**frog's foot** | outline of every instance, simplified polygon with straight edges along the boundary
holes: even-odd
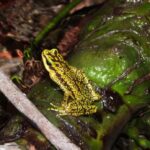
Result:
[[[59,106],[57,106],[52,103],[49,104],[53,107],[48,108],[48,110],[52,110],[58,112],[60,116],[67,115],[67,113],[66,113],[64,108]]]

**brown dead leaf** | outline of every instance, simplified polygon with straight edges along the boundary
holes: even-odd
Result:
[[[0,58],[7,59],[11,59],[12,57],[11,53],[9,51],[5,50],[1,51],[0,52]]]
[[[62,55],[65,56],[69,53],[71,48],[76,44],[78,40],[78,36],[80,32],[80,28],[79,26],[75,26],[75,27],[70,28],[64,35],[60,42],[59,42],[57,47]]]
[[[77,11],[82,9],[83,8],[88,7],[99,4],[103,3],[105,0],[83,0],[81,3],[74,8],[72,9],[71,14]]]

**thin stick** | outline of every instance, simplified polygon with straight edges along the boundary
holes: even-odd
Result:
[[[8,77],[1,69],[0,72],[0,90],[8,99],[15,107],[29,119],[36,124],[36,125],[45,136],[57,149],[64,150],[79,150],[80,148],[78,147],[70,141],[70,139],[65,136],[62,132],[46,119],[44,115],[38,111],[38,110],[35,106],[20,90]]]

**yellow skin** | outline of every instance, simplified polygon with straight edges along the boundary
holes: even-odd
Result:
[[[69,65],[63,58],[61,54],[59,53],[57,49],[53,49],[49,50],[45,49],[42,53],[42,57],[43,63],[46,69],[49,73],[50,78],[60,86],[60,87],[64,92],[64,98],[62,102],[61,106],[56,106],[52,103],[50,104],[54,107],[50,109],[56,111],[61,115],[70,115],[74,116],[87,115],[95,113],[97,111],[97,107],[91,103],[95,101],[100,99],[101,97],[95,90],[82,70],[81,70]]]

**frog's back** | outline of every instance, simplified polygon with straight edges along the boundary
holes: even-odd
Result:
[[[95,93],[95,89],[94,87],[86,76],[84,72],[80,69],[78,69],[74,67],[70,66],[72,73],[72,78],[74,83],[71,84],[73,85],[77,88],[75,89],[79,89],[76,92],[78,96],[77,98],[83,99],[86,100],[86,99],[89,100],[95,100],[100,99],[100,95],[96,92]]]

